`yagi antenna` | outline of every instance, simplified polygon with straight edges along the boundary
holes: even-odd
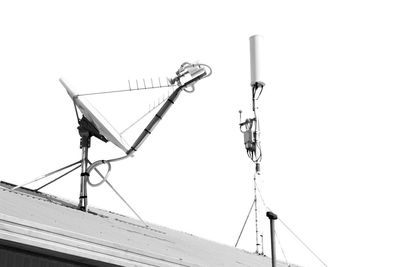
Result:
[[[153,79],[150,79],[151,86],[147,86],[146,84],[146,80],[144,78],[140,83],[136,78],[136,82],[134,87],[132,87],[131,82],[132,81],[128,80],[128,89],[113,90],[103,91],[88,93],[81,93],[76,95],[77,97],[104,94],[117,93],[128,92],[140,90],[147,90],[163,88],[175,87],[170,82],[171,79],[165,78],[162,83],[161,77],[160,79],[159,77],[157,83],[153,83]]]
[[[46,174],[33,180],[13,188],[13,190],[18,188],[43,179],[59,172],[75,166],[74,170],[81,167],[81,177],[79,203],[79,209],[86,211],[88,207],[87,190],[87,184],[94,186],[98,186],[104,183],[108,184],[146,226],[148,226],[140,217],[107,180],[111,170],[111,163],[125,159],[134,155],[135,153],[154,129],[170,108],[176,101],[182,91],[193,92],[195,84],[200,80],[212,75],[212,70],[208,65],[199,63],[193,64],[185,62],[180,67],[176,73],[176,77],[171,79],[167,79],[165,84],[162,83],[160,77],[156,83],[151,79],[148,85],[144,79],[142,87],[136,79],[136,88],[132,88],[130,81],[128,80],[129,89],[101,92],[86,94],[77,94],[64,80],[60,79],[61,83],[73,101],[75,106],[82,114],[82,119],[78,117],[80,140],[80,147],[82,151],[82,157],[79,161]],[[164,87],[176,87],[170,96],[169,94],[167,99],[163,99],[153,106],[152,110],[163,104],[157,113],[149,123],[133,144],[129,146],[127,141],[122,136],[88,100],[86,96],[97,94],[115,93],[129,91],[160,88]],[[93,136],[105,142],[111,142],[123,151],[125,155],[120,157],[106,160],[99,160],[91,163],[88,158],[88,154],[91,142]],[[102,179],[99,183],[95,184],[90,181],[90,174],[94,169]],[[103,175],[98,171],[97,167],[104,164],[108,166],[107,174]],[[59,179],[72,171],[71,170],[45,185],[46,186]]]
[[[262,43],[263,37],[259,35],[250,36],[250,71],[251,83],[250,81],[252,96],[252,105],[253,117],[242,120],[242,111],[239,111],[239,125],[244,137],[244,144],[248,157],[254,162],[255,168],[255,172],[253,177],[254,183],[254,198],[249,213],[238,238],[235,247],[237,246],[246,223],[251,211],[254,206],[255,216],[256,246],[256,253],[260,255],[259,249],[260,245],[259,241],[258,224],[257,194],[257,176],[260,175],[261,169],[260,165],[262,158],[262,154],[260,142],[260,136],[259,123],[257,115],[257,101],[261,94],[265,84],[262,75],[263,75],[262,68],[262,62],[263,58],[261,53],[262,51]]]
[[[159,98],[158,102],[153,104],[153,106],[150,106],[149,104],[149,108],[147,112],[145,113],[131,124],[122,131],[121,130],[121,135],[128,131],[130,129],[145,117],[150,113],[161,105],[168,99],[169,95],[168,93],[168,97],[164,97],[161,101]]]

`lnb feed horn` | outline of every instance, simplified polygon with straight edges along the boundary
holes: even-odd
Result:
[[[177,83],[180,87],[182,85],[185,86],[193,86],[197,81],[210,75],[211,75],[211,68],[207,65],[198,63],[196,64],[191,64],[186,62],[181,65],[181,66],[176,73],[177,76],[175,78],[171,79],[170,83],[173,84]]]

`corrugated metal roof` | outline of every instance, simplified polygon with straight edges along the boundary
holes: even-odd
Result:
[[[22,248],[19,244],[3,241],[5,240],[0,240],[0,266],[5,267],[74,267],[119,267],[116,265],[105,264],[98,261],[94,262],[92,261],[89,263],[87,259],[81,258],[71,258],[71,255],[59,254],[55,255],[55,251],[32,251],[31,246],[26,249]]]
[[[62,200],[56,197],[22,188],[15,191],[9,191],[10,185],[0,181],[0,238],[32,246],[40,247],[64,253],[123,266],[227,266],[232,267],[255,266],[271,266],[269,258],[253,254],[231,247],[202,239],[192,235],[151,224],[149,228],[144,227],[140,221],[110,212],[92,208],[86,213],[76,209],[76,205],[68,201]],[[281,267],[285,264],[277,264]]]

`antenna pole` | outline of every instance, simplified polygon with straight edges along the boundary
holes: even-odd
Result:
[[[248,157],[250,158],[255,165],[255,173],[253,178],[254,182],[254,198],[255,220],[256,244],[256,253],[260,255],[259,246],[258,216],[257,201],[257,176],[260,175],[260,163],[262,159],[262,153],[260,143],[260,136],[259,123],[257,115],[257,102],[263,90],[265,84],[261,75],[261,64],[262,56],[260,55],[262,46],[261,44],[262,36],[256,35],[250,37],[250,56],[251,78],[252,104],[253,118],[248,118],[242,122],[241,115],[241,111],[239,111],[240,115],[240,121],[239,125],[241,131],[244,135],[244,142]]]
[[[88,176],[87,169],[88,149],[87,147],[83,147],[82,150],[81,172],[80,190],[79,203],[79,208],[83,211],[87,211],[88,200],[87,197],[87,180]]]
[[[265,255],[264,252],[264,238],[263,234],[260,235],[261,239],[261,252],[262,250],[261,255],[265,256],[263,255]]]
[[[78,208],[83,211],[87,211],[88,202],[87,195],[87,182],[89,175],[87,171],[88,167],[88,153],[90,145],[90,141],[91,137],[90,131],[85,128],[80,126],[81,127],[78,127],[81,138],[80,143],[80,147],[82,151],[81,168],[80,192],[79,200],[79,204]]]
[[[259,241],[258,220],[257,197],[257,177],[260,173],[261,167],[260,169],[261,155],[260,145],[259,134],[260,136],[259,127],[259,123],[257,115],[256,97],[256,93],[259,89],[260,87],[260,94],[263,88],[264,87],[260,86],[257,82],[253,85],[252,92],[252,102],[254,117],[254,158],[255,167],[254,182],[254,196],[255,220],[256,242],[256,253],[260,255],[259,248],[260,244]]]
[[[255,223],[256,241],[256,253],[259,254],[260,254],[259,249],[259,243],[258,236],[259,238],[258,227],[258,217],[257,200],[256,183],[256,173],[254,176],[254,200],[255,218]]]

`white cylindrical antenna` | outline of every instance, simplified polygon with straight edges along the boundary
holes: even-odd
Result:
[[[255,84],[259,84],[263,86],[266,84],[263,81],[264,77],[263,76],[263,72],[262,65],[263,57],[262,53],[263,49],[262,44],[263,46],[263,36],[259,35],[254,35],[249,38],[250,40],[250,54],[251,76],[251,86],[254,86]]]

